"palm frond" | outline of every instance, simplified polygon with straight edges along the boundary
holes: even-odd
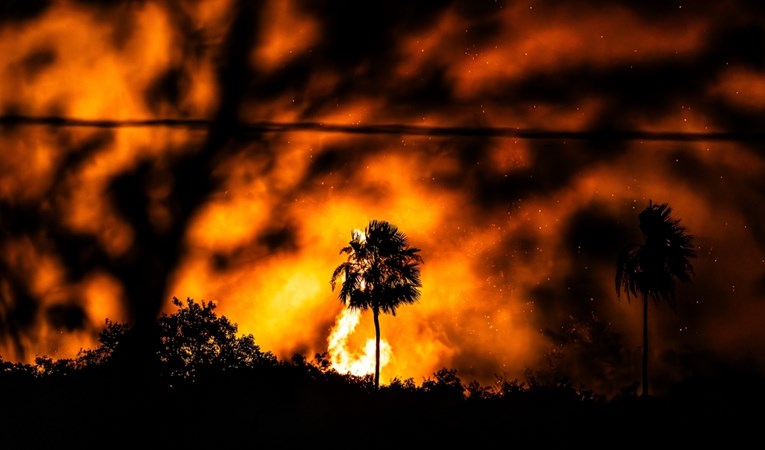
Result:
[[[642,270],[640,266],[640,255],[641,247],[637,245],[627,245],[618,255],[616,265],[615,285],[618,298],[623,290],[626,294],[629,303],[632,296],[637,297],[642,274]]]
[[[695,237],[688,233],[679,220],[672,217],[672,210],[667,203],[655,204],[649,200],[648,206],[638,215],[640,229],[644,238],[644,244],[627,246],[617,257],[616,283],[617,295],[622,291],[627,292],[627,298],[640,292],[645,294],[656,302],[664,299],[673,309],[675,304],[675,280],[689,281],[695,273],[689,259],[697,257],[693,242]]]
[[[360,277],[358,273],[350,269],[350,264],[345,272],[345,278],[341,286],[339,297],[344,304],[354,305],[354,300],[356,293],[361,291],[360,287],[361,283]]]
[[[343,247],[340,251],[339,254],[347,253],[350,254],[353,252],[353,247],[349,246],[345,246],[347,247]]]
[[[336,281],[339,276],[345,271],[347,271],[347,267],[349,264],[348,262],[344,262],[335,268],[332,274],[330,281],[333,292],[336,286]]]
[[[419,266],[423,262],[419,248],[409,246],[407,236],[394,225],[388,222],[372,219],[364,230],[364,239],[360,239],[360,233],[353,233],[351,242],[340,253],[348,253],[348,260],[336,269],[332,276],[333,290],[337,279],[342,272],[346,275],[339,295],[344,303],[353,308],[366,309],[375,307],[384,313],[394,314],[398,305],[413,303],[419,299],[419,289],[421,285]]]

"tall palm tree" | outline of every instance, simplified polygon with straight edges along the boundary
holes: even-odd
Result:
[[[364,231],[354,230],[349,246],[341,249],[340,254],[348,254],[347,261],[336,267],[330,281],[334,292],[338,278],[343,277],[342,285],[339,291],[339,298],[348,308],[362,310],[372,309],[376,336],[375,369],[375,388],[379,388],[380,358],[380,333],[379,316],[380,312],[395,315],[397,307],[403,304],[413,304],[419,299],[421,283],[419,266],[422,262],[419,249],[409,246],[407,237],[393,225],[385,221],[371,220]]]
[[[690,258],[695,258],[696,254],[693,244],[694,237],[686,232],[686,228],[680,225],[680,220],[671,217],[672,210],[666,203],[654,204],[649,200],[648,206],[638,215],[640,227],[644,240],[643,245],[632,244],[625,247],[617,258],[615,279],[617,298],[623,289],[629,302],[632,295],[638,298],[638,291],[643,295],[642,397],[648,396],[648,302],[651,297],[656,304],[663,299],[674,309],[675,305],[675,280],[689,281],[694,273]]]

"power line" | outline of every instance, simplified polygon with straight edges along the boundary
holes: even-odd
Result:
[[[254,134],[307,131],[316,132],[375,135],[387,135],[475,137],[507,137],[523,139],[627,141],[632,140],[659,141],[735,141],[744,142],[765,141],[765,132],[734,131],[718,132],[643,131],[635,130],[587,130],[575,131],[501,127],[445,126],[435,126],[392,124],[371,124],[367,125],[337,124],[309,121],[303,122],[280,122],[261,121],[237,123],[231,126],[231,132]],[[82,119],[59,116],[39,116],[5,115],[0,117],[0,125],[13,126],[28,126],[37,125],[57,127],[114,128],[145,128],[158,127],[200,129],[205,129],[215,125],[214,121],[203,119],[127,119],[123,120],[101,119]]]

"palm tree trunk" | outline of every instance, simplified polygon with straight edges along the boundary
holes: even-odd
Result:
[[[643,308],[643,343],[642,376],[642,397],[648,397],[648,308],[649,298],[648,293],[644,293],[643,296],[644,303]]]
[[[375,376],[374,380],[376,389],[379,388],[380,362],[380,334],[379,315],[379,311],[377,307],[373,307],[373,316],[375,328],[376,336],[375,362]]]

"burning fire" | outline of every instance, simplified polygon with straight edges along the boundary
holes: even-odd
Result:
[[[367,339],[361,351],[354,351],[349,348],[349,338],[353,333],[360,321],[361,311],[346,308],[342,310],[333,327],[327,340],[328,344],[328,350],[332,367],[340,373],[349,373],[358,377],[375,372],[375,338]],[[392,350],[390,344],[381,337],[380,344],[380,367],[381,371],[390,360],[392,356]]]
[[[341,373],[348,373],[359,376],[375,372],[376,339],[368,339],[363,347],[363,353],[355,352],[349,350],[348,338],[354,331],[359,323],[361,312],[347,307],[339,315],[328,338],[328,350],[332,367]],[[390,345],[381,338],[380,343],[380,366],[381,370],[389,360],[391,355]],[[354,229],[352,233],[352,240],[363,244],[367,241],[365,231],[358,229]],[[362,279],[360,289],[365,290],[366,286],[364,278]],[[361,271],[365,271],[368,267],[364,267]]]
[[[525,369],[541,367],[571,311],[608,323],[612,347],[627,354],[622,360],[589,360],[574,353],[571,372],[584,380],[619,377],[611,371],[630,365],[629,350],[639,346],[640,318],[633,305],[618,303],[614,295],[612,254],[636,228],[635,213],[649,199],[668,202],[699,239],[698,281],[685,293],[692,333],[676,334],[677,316],[654,316],[655,351],[698,345],[718,355],[745,349],[761,335],[762,299],[765,219],[755,205],[762,204],[764,158],[747,145],[724,142],[621,142],[606,148],[563,139],[520,139],[478,135],[456,136],[297,131],[237,136],[201,174],[221,182],[189,211],[179,257],[164,287],[168,313],[172,296],[218,301],[219,311],[278,357],[328,352],[337,371],[363,375],[374,371],[374,328],[359,312],[343,309],[328,283],[351,226],[376,218],[394,222],[424,254],[422,301],[383,322],[381,348],[382,383],[391,377],[427,377],[442,367],[458,367],[460,375],[491,384],[496,374],[522,376]],[[572,10],[563,6],[514,4],[439,8],[411,16],[385,13],[385,39],[368,39],[373,25],[339,17],[329,2],[267,1],[260,8],[245,63],[228,65],[226,38],[237,2],[112,2],[117,6],[90,7],[91,2],[41,2],[39,14],[0,20],[0,114],[94,119],[208,119],[214,116],[224,91],[218,72],[243,70],[247,83],[236,119],[245,122],[298,122],[351,125],[387,124],[565,130],[612,129],[705,131],[726,129],[717,108],[757,124],[765,89],[761,68],[736,59],[713,70],[693,65],[718,59],[714,36],[736,37],[712,15],[686,17],[686,7],[658,23],[629,8]],[[105,127],[9,126],[0,129],[0,206],[26,215],[0,217],[0,356],[7,360],[32,360],[36,355],[69,356],[93,344],[106,318],[119,321],[128,316],[131,303],[126,282],[103,261],[130,257],[142,229],[172,229],[174,185],[185,175],[180,156],[196,155],[208,130],[179,127]],[[146,185],[136,187],[133,217],[124,217],[111,199],[110,183],[147,167]],[[665,63],[677,64],[679,74],[700,74],[694,83],[672,82],[657,94],[630,91],[636,80],[671,80],[675,71],[655,72]],[[60,234],[95,242],[83,255],[56,240]],[[99,262],[76,270],[71,267],[82,260]],[[146,221],[131,221],[145,208]],[[719,327],[718,316],[731,326]]]

